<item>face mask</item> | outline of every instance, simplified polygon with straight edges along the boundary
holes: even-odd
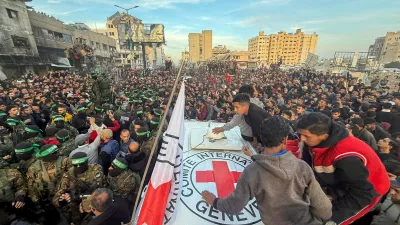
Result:
[[[74,167],[74,173],[77,175],[81,174],[87,171],[88,169],[88,163],[83,163],[85,164],[73,165]]]
[[[124,170],[120,168],[113,167],[113,169],[111,170],[109,170],[108,175],[112,177],[116,177],[121,174]]]
[[[32,156],[32,152],[26,152],[24,153],[20,153],[16,154],[16,157],[18,161],[25,161],[29,160]]]
[[[61,129],[64,128],[64,121],[59,121],[55,122],[56,129],[57,128]]]
[[[59,156],[57,152],[54,153],[49,155],[48,155],[42,158],[43,161],[46,162],[53,162],[57,160]]]

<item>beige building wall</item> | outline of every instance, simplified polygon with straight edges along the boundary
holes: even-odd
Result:
[[[206,60],[212,56],[212,30],[205,30],[203,31],[202,32],[202,37],[201,35],[202,41],[202,45],[200,50],[201,56],[201,61],[205,61]]]
[[[190,56],[188,51],[185,51],[181,53],[181,59],[186,60],[190,59]]]
[[[201,34],[197,33],[189,33],[189,37],[188,35],[189,41],[189,57],[191,62],[196,62],[200,61],[200,40]]]
[[[244,69],[248,67],[248,64],[250,55],[249,51],[233,51],[232,53],[231,51],[231,56],[237,63],[237,68],[242,69]]]
[[[205,61],[206,60],[211,57],[212,57],[212,31],[210,30],[203,30],[201,34],[199,33],[189,33],[188,37],[189,41],[189,57],[191,62]]]
[[[387,32],[383,48],[382,47],[381,63],[386,64],[391,62],[400,61],[400,31],[398,32]]]
[[[260,64],[262,63],[267,65],[277,63],[282,59],[282,63],[285,65],[297,65],[305,61],[307,57],[308,53],[315,53],[317,45],[318,39],[318,35],[314,33],[315,34],[305,34],[299,29],[294,33],[287,33],[282,31],[277,34],[265,35],[263,31],[259,32],[259,35],[248,40],[249,60],[251,62],[256,62]]]

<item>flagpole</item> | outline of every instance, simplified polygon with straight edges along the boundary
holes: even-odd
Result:
[[[184,59],[182,59],[180,68],[175,80],[175,82],[172,91],[170,92],[170,96],[164,114],[165,114],[162,118],[159,128],[157,132],[157,135],[153,144],[148,161],[145,168],[144,175],[141,181],[140,188],[139,186],[138,194],[136,198],[135,203],[133,210],[131,219],[129,223],[131,225],[133,224],[139,200],[144,184],[144,182],[146,179],[150,163],[154,153],[155,149],[158,144],[159,138],[162,132],[162,128],[166,120],[167,115],[172,102],[173,96],[176,90],[179,79],[183,68],[185,63]]]

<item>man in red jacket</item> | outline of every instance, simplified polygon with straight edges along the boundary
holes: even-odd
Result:
[[[381,197],[387,193],[390,187],[390,181],[384,166],[372,148],[362,141],[350,135],[344,127],[333,121],[327,116],[321,113],[311,113],[303,116],[298,122],[297,129],[306,148],[303,151],[302,159],[309,163],[312,167],[321,186],[326,190],[326,194],[332,199],[332,220],[340,225],[348,225],[365,215],[380,201]]]

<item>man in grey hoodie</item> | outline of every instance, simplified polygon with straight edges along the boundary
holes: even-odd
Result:
[[[237,183],[236,189],[226,199],[219,199],[213,194],[207,191],[203,191],[202,195],[206,202],[215,208],[222,212],[230,214],[239,214],[250,200],[255,197],[256,199],[262,221],[264,224],[279,225],[320,225],[329,220],[332,214],[332,204],[321,188],[314,176],[312,169],[303,161],[295,157],[290,151],[286,151],[286,143],[289,135],[290,127],[282,117],[274,116],[263,121],[260,128],[260,137],[265,147],[264,154],[252,155],[253,163],[245,168]]]

